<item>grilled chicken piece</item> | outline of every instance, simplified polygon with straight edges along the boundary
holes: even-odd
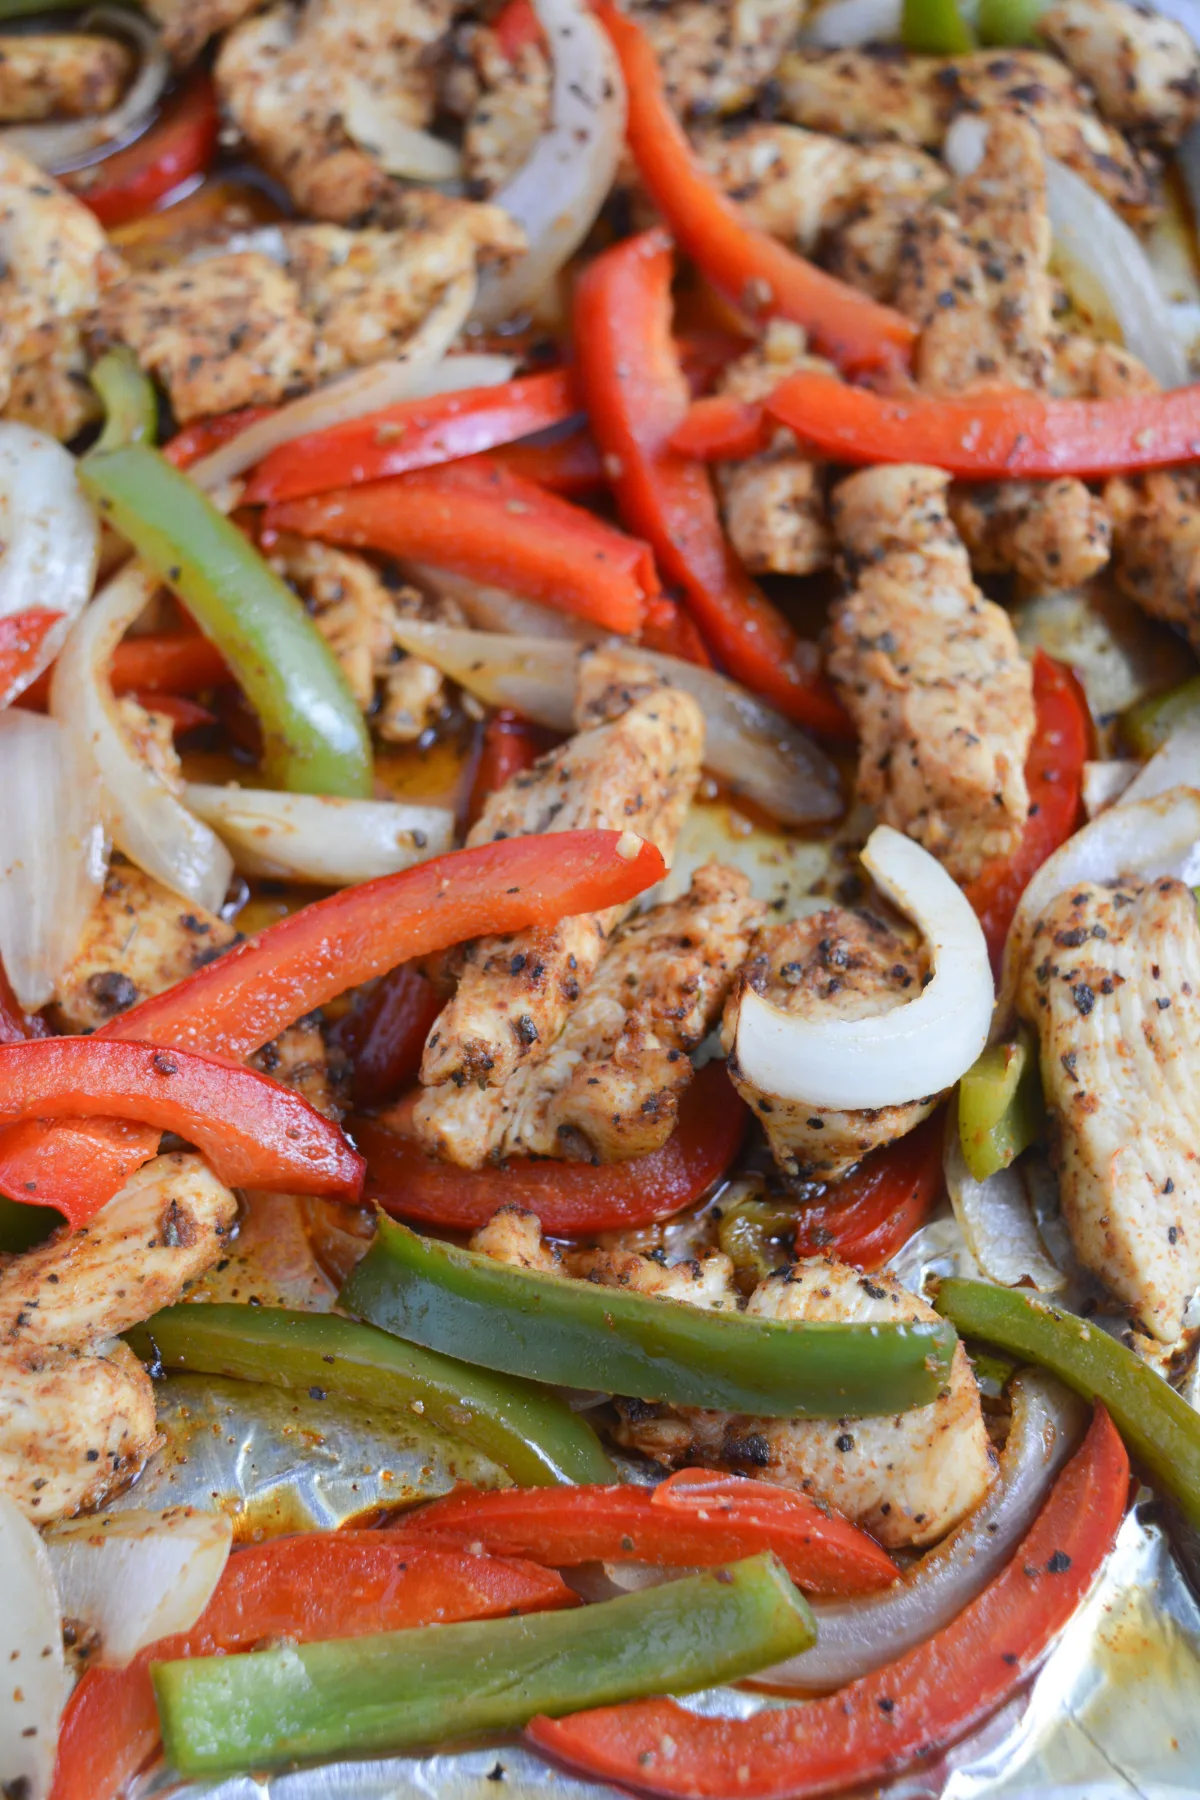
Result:
[[[654,1298],[681,1301],[709,1311],[737,1311],[740,1306],[740,1295],[734,1280],[734,1264],[722,1251],[712,1251],[697,1259],[690,1259],[668,1266],[653,1257],[618,1249],[590,1249],[568,1254],[566,1259],[571,1275],[606,1286],[623,1288]]]
[[[677,112],[698,115],[734,112],[752,100],[757,89],[773,75],[794,38],[804,12],[802,0],[637,0],[628,8],[652,42],[668,94]]]
[[[861,471],[841,483],[831,498],[833,522],[855,590],[834,611],[829,668],[861,734],[858,796],[877,809],[882,820],[906,832],[938,857],[958,882],[968,881],[993,857],[1009,855],[1024,829],[1029,803],[1023,768],[1034,728],[1031,670],[1021,655],[1010,618],[973,585],[968,558],[946,512],[947,475],[933,468],[901,465]]]
[[[758,1089],[744,1078],[734,1055],[741,999],[748,987],[785,1013],[809,1019],[857,1019],[881,1016],[916,996],[924,973],[924,958],[868,913],[832,908],[761,932],[727,1002],[721,1033],[728,1071],[735,1086],[760,1119],[776,1161],[784,1175],[802,1182],[833,1182],[859,1162],[864,1155],[907,1134],[931,1112],[939,1096],[881,1109],[839,1111],[781,1099]]]
[[[446,686],[442,673],[431,664],[405,654],[394,641],[393,625],[399,617],[460,625],[463,616],[449,598],[430,599],[411,586],[389,587],[365,557],[285,532],[273,540],[268,561],[296,589],[339,662],[361,711],[370,716],[374,732],[387,742],[412,743],[440,716],[446,704]]]
[[[132,71],[133,59],[128,47],[114,37],[64,32],[58,35],[6,35],[0,48],[0,121],[7,123],[41,121],[56,117],[79,118],[107,112],[115,106]]]
[[[550,119],[552,79],[550,61],[539,43],[524,44],[512,61],[503,51],[496,33],[483,26],[468,25],[462,29],[455,46],[459,60],[449,84],[452,109],[465,119],[462,146],[465,173],[473,196],[487,198],[507,181],[526,163]]]
[[[1103,115],[1121,129],[1166,145],[1176,145],[1200,115],[1200,56],[1186,27],[1150,6],[1130,5],[1127,0],[1061,0],[1039,16],[1037,33],[1060,54],[1075,74],[1091,86]]]
[[[750,571],[806,574],[829,565],[834,547],[826,519],[824,484],[819,465],[799,453],[793,433],[780,428],[766,451],[740,461],[719,464],[716,473],[725,526],[739,558]],[[805,333],[789,321],[771,321],[762,341],[728,366],[721,380],[721,390],[749,403],[765,399],[783,379],[803,368],[828,370],[828,363],[807,354]]]
[[[631,830],[657,844],[669,864],[683,817],[698,782],[703,746],[703,718],[697,703],[624,656],[595,657],[579,698],[579,717],[586,719],[597,695],[637,694],[627,709],[608,723],[591,725],[491,795],[466,841],[471,845],[536,833],[593,828]],[[425,1050],[420,1078],[427,1087],[499,1086],[526,1060],[540,1060],[557,1040],[570,1010],[594,973],[608,938],[627,908],[564,920],[555,927],[474,941],[459,952],[461,971],[457,993],[433,1025]]]
[[[616,931],[558,1037],[539,1060],[522,1062],[502,1084],[488,1087],[440,1087],[425,1095],[414,1110],[417,1128],[428,1149],[463,1166],[478,1167],[512,1153],[616,1162],[661,1148],[675,1129],[679,1100],[694,1075],[689,1056],[713,1027],[764,906],[750,897],[748,879],[736,870],[709,864],[695,873],[688,893],[632,918]]]
[[[259,0],[145,0],[145,9],[162,28],[163,44],[176,66],[182,68],[195,60],[209,39],[237,24],[259,6]]]
[[[1072,588],[1084,584],[1108,562],[1112,547],[1112,525],[1105,504],[1077,479],[1065,477],[1051,482],[1012,482],[992,484],[965,484],[950,488],[949,513],[967,549],[974,569],[981,573],[1014,572],[1024,585],[1035,591]]]
[[[1105,484],[1104,498],[1112,523],[1114,544],[1113,565],[1117,588],[1151,616],[1179,627],[1200,654],[1200,480],[1192,469],[1154,471],[1137,477],[1115,477]]]
[[[81,326],[107,284],[121,272],[120,259],[108,248],[105,232],[91,212],[44,172],[16,152],[0,145],[0,414],[69,439],[98,414],[98,403],[88,381]]]
[[[952,120],[963,110],[993,116],[1000,110],[1017,110],[1033,118],[1048,153],[1072,167],[1111,204],[1135,220],[1153,215],[1157,205],[1154,186],[1147,168],[1121,134],[1094,114],[1086,93],[1067,68],[1052,56],[1030,50],[979,51],[954,60],[905,54],[889,47],[839,51],[804,50],[786,58],[778,73],[787,117],[810,129],[865,142],[893,140],[928,149],[939,149]]]
[[[0,1357],[13,1350],[92,1347],[179,1300],[199,1276],[222,1255],[237,1214],[237,1201],[198,1154],[174,1152],[148,1161],[87,1225],[74,1230],[64,1225],[45,1243],[21,1255],[0,1260]]]
[[[536,1214],[512,1203],[499,1209],[470,1239],[470,1248],[511,1266],[543,1273],[562,1273],[562,1257],[557,1247],[543,1238],[540,1220]]]
[[[1109,884],[1080,883],[1055,898],[1038,921],[1024,961],[1018,994],[1018,1010],[1039,1031],[1042,1083],[1051,1121],[1062,1207],[1078,1256],[1133,1313],[1152,1337],[1170,1345],[1182,1332],[1184,1308],[1200,1280],[1200,930],[1194,896],[1184,883],[1164,877],[1148,883],[1133,878]]]
[[[61,1349],[0,1352],[0,1487],[35,1524],[45,1523],[100,1504],[137,1474],[159,1443],[152,1381],[131,1351],[118,1341],[102,1355],[80,1355]]]

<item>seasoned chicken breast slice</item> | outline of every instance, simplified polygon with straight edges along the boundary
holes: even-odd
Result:
[[[472,196],[487,198],[518,172],[528,159],[551,119],[552,68],[541,43],[524,43],[512,60],[506,55],[495,32],[485,26],[469,25],[460,28],[455,47],[458,64],[446,81],[443,93],[464,120],[462,147],[464,170]]]
[[[770,78],[793,41],[805,10],[801,0],[637,0],[629,9],[652,42],[668,93],[678,112],[697,115],[732,112],[747,104],[760,86]]]
[[[761,1122],[777,1164],[786,1176],[802,1182],[834,1182],[870,1152],[907,1134],[933,1111],[938,1095],[902,1106],[842,1112],[784,1099],[757,1089],[741,1072],[735,1050],[741,1000],[748,988],[761,995],[783,1013],[815,1021],[831,1018],[858,1019],[881,1016],[916,996],[924,974],[924,959],[879,920],[865,912],[834,908],[761,931],[726,1003],[721,1039],[731,1080]]]
[[[1039,16],[1038,33],[1095,92],[1102,114],[1119,128],[1173,146],[1200,117],[1200,55],[1186,26],[1150,5],[1129,4],[1127,0],[1059,0]]]
[[[1009,854],[1024,829],[1029,803],[1023,767],[1034,730],[1031,670],[1021,655],[1009,615],[982,595],[971,578],[969,559],[946,513],[947,476],[942,471],[910,465],[860,471],[834,489],[831,515],[854,591],[834,609],[829,669],[860,731],[859,797],[877,809],[882,820],[907,833],[938,857],[958,882],[968,881],[992,858]]]
[[[1178,627],[1200,654],[1200,482],[1194,469],[1167,469],[1132,477],[1115,477],[1105,484],[1104,501],[1111,519],[1114,544],[1113,565],[1117,588],[1151,616]]]
[[[36,1525],[98,1505],[133,1478],[159,1444],[152,1381],[127,1346],[117,1341],[102,1355],[79,1355],[61,1349],[0,1352],[0,1487]]]
[[[1164,877],[1151,883],[1128,878],[1112,884],[1080,883],[1055,898],[1038,921],[1025,956],[1018,994],[1019,1012],[1038,1030],[1042,1080],[1052,1128],[1063,1210],[1079,1259],[1124,1303],[1152,1336],[1169,1345],[1180,1335],[1187,1300],[1200,1283],[1200,933],[1195,898],[1186,885]]]
[[[182,68],[194,61],[211,38],[235,25],[258,8],[259,0],[145,0],[145,9],[162,29],[163,43],[176,66]]]
[[[502,1084],[484,1087],[446,1085],[424,1093],[413,1113],[419,1134],[429,1150],[464,1166],[477,1167],[508,1155],[537,1155],[614,1163],[661,1148],[675,1129],[680,1098],[692,1079],[690,1056],[715,1023],[764,905],[750,897],[748,879],[737,870],[708,864],[697,871],[685,895],[635,916],[617,929],[557,1039],[539,1060],[522,1062]]]
[[[60,34],[6,34],[0,47],[0,121],[7,123],[42,121],[57,117],[80,118],[110,111],[117,102],[133,70],[133,58],[127,46],[116,38],[95,34],[65,32]]]
[[[1054,481],[955,485],[949,492],[949,511],[977,573],[1015,573],[1023,585],[1035,592],[1080,587],[1108,563],[1112,547],[1112,524],[1104,501],[1076,478],[1064,477]]]

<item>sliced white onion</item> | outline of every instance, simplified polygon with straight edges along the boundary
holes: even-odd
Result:
[[[66,1696],[60,1611],[51,1561],[39,1534],[7,1495],[0,1494],[0,1670],[0,1781],[7,1793],[24,1795],[24,1800],[46,1800],[52,1784],[60,1713]]]
[[[226,1514],[181,1507],[161,1512],[133,1509],[62,1521],[51,1528],[43,1539],[54,1571],[63,1615],[97,1634],[98,1642],[88,1662],[110,1667],[125,1667],[141,1649],[163,1637],[191,1629],[204,1610],[226,1565],[232,1541],[232,1522]]]
[[[1200,720],[1179,724],[1164,744],[1136,775],[1123,794],[1125,803],[1152,799],[1174,787],[1200,786]]]
[[[1026,1370],[1012,1382],[1013,1419],[996,1478],[983,1502],[949,1537],[922,1558],[900,1583],[875,1596],[842,1602],[811,1601],[817,1624],[817,1642],[812,1649],[755,1677],[767,1685],[801,1693],[830,1691],[890,1663],[955,1619],[1009,1559],[1083,1431],[1084,1406],[1052,1377]]]
[[[1190,378],[1187,359],[1170,307],[1159,286],[1145,251],[1135,233],[1081,176],[1052,157],[1046,157],[1047,202],[1056,253],[1065,266],[1061,272],[1070,286],[1072,270],[1080,270],[1084,284],[1100,290],[1120,331],[1126,348],[1140,359],[1166,389],[1186,384]],[[985,151],[988,127],[984,118],[963,114],[952,123],[945,140],[944,157],[957,176],[970,175],[978,167]]]
[[[952,1107],[947,1120],[944,1156],[944,1172],[953,1210],[968,1246],[985,1277],[1005,1287],[1016,1287],[1027,1281],[1041,1292],[1058,1292],[1068,1285],[1068,1278],[1049,1257],[1038,1232],[1030,1202],[1017,1167],[999,1170],[982,1182],[972,1176],[962,1153],[956,1109]]]
[[[112,34],[133,39],[140,55],[138,71],[124,95],[109,112],[76,120],[7,127],[0,132],[2,141],[53,175],[78,166],[98,152],[135,138],[147,128],[170,74],[170,61],[162,46],[159,29],[140,14],[125,8],[97,7],[83,19],[84,28],[100,28]]]
[[[117,643],[155,593],[158,578],[135,563],[117,575],[85,610],[73,628],[55,666],[49,708],[76,746],[81,762],[99,779],[101,813],[115,844],[143,870],[186,899],[211,911],[220,910],[232,872],[232,860],[217,836],[190,813],[162,779],[137,756],[119,721],[107,667]]]
[[[825,49],[850,49],[873,43],[894,42],[901,36],[903,0],[830,0],[807,18],[801,33],[801,41]]]
[[[188,473],[207,492],[218,488],[240,475],[280,445],[296,437],[335,426],[417,395],[420,383],[444,357],[468,318],[476,290],[475,275],[466,272],[449,282],[438,301],[397,356],[345,374],[273,412],[194,465]]]
[[[705,766],[783,823],[794,824],[836,818],[843,810],[836,770],[819,749],[785,719],[734,682],[712,670],[636,646],[627,646],[630,655],[661,673],[673,685],[692,694],[704,711],[706,728]],[[428,661],[488,705],[514,708],[532,720],[558,730],[571,730],[579,648],[577,642],[469,631],[404,620],[393,627],[401,646]],[[607,640],[617,648],[622,640]]]
[[[885,896],[920,928],[930,950],[931,978],[917,997],[878,1017],[811,1019],[785,1013],[748,987],[740,999],[736,1044],[737,1059],[745,1079],[767,1094],[820,1107],[853,1110],[903,1104],[947,1089],[969,1068],[986,1044],[993,1005],[993,989],[986,944],[977,917],[961,889],[926,850],[889,826],[875,828],[862,854],[862,864]]]
[[[1082,787],[1082,799],[1089,819],[1094,818],[1124,794],[1139,772],[1141,765],[1135,760],[1117,759],[1106,761],[1089,761],[1084,764]]]
[[[99,794],[75,739],[56,720],[16,708],[0,712],[0,953],[20,1006],[33,1012],[51,999],[57,978],[71,961],[106,871],[107,848],[99,814]]]
[[[472,626],[485,631],[535,639],[569,639],[578,642],[597,642],[597,629],[580,618],[558,611],[504,590],[482,584],[466,576],[420,563],[405,563],[404,572],[420,586],[454,600],[461,608]]]
[[[0,422],[0,620],[40,607],[64,615],[45,635],[36,658],[0,692],[0,707],[7,706],[53,660],[92,591],[99,552],[100,533],[97,517],[78,487],[75,460],[65,448],[46,433],[16,422]]]
[[[370,800],[359,800],[190,783],[183,792],[188,809],[213,828],[232,851],[236,867],[246,875],[290,878],[332,886],[355,885],[403,869],[453,848],[454,814],[448,809]]]
[[[400,119],[377,91],[360,80],[351,80],[342,111],[342,121],[349,137],[391,175],[429,183],[455,180],[463,174],[463,154],[454,145]]]
[[[574,253],[591,228],[611,188],[623,148],[626,117],[626,91],[618,62],[608,37],[583,0],[534,0],[535,10],[552,52],[553,76],[550,123],[522,168],[493,197],[525,230],[528,248],[506,272],[483,275],[473,317],[481,324],[492,325],[517,315],[535,300]]]

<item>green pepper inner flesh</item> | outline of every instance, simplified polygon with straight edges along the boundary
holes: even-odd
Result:
[[[158,420],[157,398],[153,384],[141,368],[132,351],[120,345],[104,354],[91,370],[89,379],[105,408],[106,417],[102,432],[92,449],[92,454],[100,454],[138,443],[153,445],[157,434]]]
[[[965,53],[974,47],[974,35],[964,17],[957,0],[904,0],[901,31],[903,44],[908,50],[931,55],[955,55]]]
[[[1147,757],[1159,750],[1176,729],[1185,724],[1200,722],[1200,674],[1177,687],[1136,704],[1121,716],[1121,732],[1130,747],[1137,755]]]
[[[989,1046],[961,1079],[958,1096],[958,1127],[963,1155],[972,1176],[980,1181],[1008,1166],[1040,1135],[1044,1114],[1035,1038],[1027,1026],[1021,1025],[1016,1040]]]

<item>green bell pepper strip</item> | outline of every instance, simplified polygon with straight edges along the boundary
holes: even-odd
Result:
[[[337,661],[299,601],[241,533],[188,477],[145,444],[85,457],[78,472],[81,485],[106,517],[146,562],[180,595],[206,636],[219,647],[259,717],[263,732],[265,770],[272,783],[292,791],[347,797],[368,797],[372,786],[370,742],[363,718]]]
[[[315,1387],[337,1397],[419,1414],[422,1419],[483,1451],[521,1486],[613,1482],[614,1469],[587,1422],[559,1399],[524,1381],[502,1379],[350,1320],[333,1315],[239,1305],[192,1303],[168,1308],[126,1334],[130,1344],[151,1366],[232,1377],[304,1390]]]
[[[975,45],[974,35],[963,16],[957,0],[904,0],[901,29],[901,37],[906,50],[935,55],[957,55],[970,51]]]
[[[1177,687],[1137,703],[1121,716],[1122,735],[1130,747],[1140,756],[1149,756],[1156,752],[1179,726],[1200,721],[1200,676],[1195,676]]]
[[[1088,1401],[1103,1401],[1131,1452],[1157,1486],[1175,1498],[1188,1521],[1200,1527],[1200,1415],[1135,1354],[1097,1326],[1060,1309],[1026,1289],[1006,1289],[978,1282],[950,1278],[942,1282],[934,1305],[965,1336],[979,1339],[1051,1371]]]
[[[1019,47],[1036,42],[1038,23],[1050,0],[979,0],[976,22],[980,42],[987,46]]]
[[[960,1080],[957,1102],[958,1128],[963,1155],[972,1176],[980,1181],[1009,1166],[1040,1134],[1044,1114],[1035,1038],[1029,1028],[1021,1025],[1016,1040],[989,1046]]]
[[[518,1730],[539,1714],[555,1716],[661,1693],[686,1693],[748,1675],[810,1648],[816,1635],[811,1612],[775,1557],[767,1553],[654,1588],[573,1610],[416,1629],[245,1654],[187,1659],[151,1665],[168,1763],[187,1776],[247,1770],[321,1757],[394,1753]]]
[[[158,403],[153,383],[141,368],[134,353],[125,346],[118,346],[103,355],[90,372],[90,383],[105,407],[106,417],[102,431],[89,454],[100,454],[140,443],[153,446],[158,428]]]
[[[557,1384],[691,1406],[781,1417],[834,1417],[897,1413],[932,1402],[948,1378],[955,1342],[953,1330],[928,1323],[862,1324],[781,1322],[712,1311],[590,1283],[511,1267],[487,1256],[421,1236],[382,1218],[374,1244],[341,1291],[342,1306],[403,1338],[484,1366]]]

